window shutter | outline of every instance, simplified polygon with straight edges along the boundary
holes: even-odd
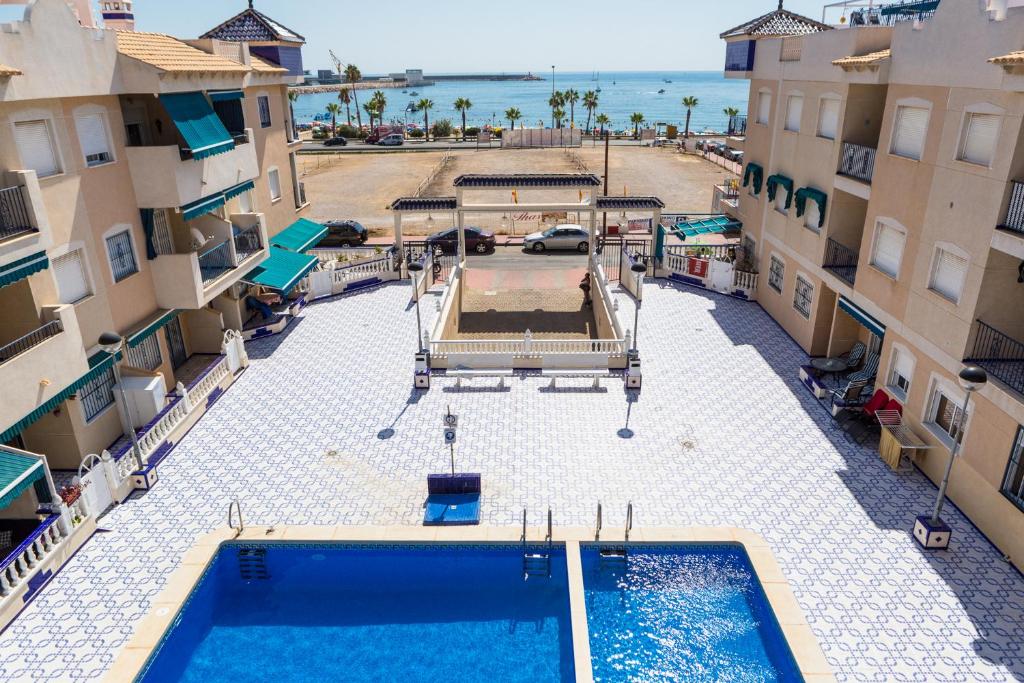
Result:
[[[913,368],[912,357],[908,354],[895,351],[894,350],[895,358],[893,365],[895,372],[909,381],[911,379],[913,372]]]
[[[968,115],[963,146],[960,158],[965,161],[986,166],[991,164],[996,142],[999,125],[999,115],[972,113]]]
[[[872,264],[884,272],[894,277],[897,275],[906,238],[902,232],[884,224],[879,224],[874,249]]]
[[[19,122],[15,124],[16,141],[24,166],[35,171],[40,178],[54,175],[60,172],[55,153],[49,127],[46,121],[33,121]]]
[[[787,103],[787,112],[785,129],[791,131],[799,131],[802,112],[803,96],[789,96]]]
[[[76,127],[82,152],[87,161],[92,162],[109,160],[110,154],[106,127],[102,115],[98,114],[76,117]]]
[[[158,255],[173,254],[173,248],[170,236],[170,229],[167,216],[167,209],[154,209],[153,217],[154,227],[154,233],[153,244]]]
[[[894,133],[891,150],[893,154],[913,159],[921,159],[929,117],[929,113],[926,108],[903,106],[898,108]]]
[[[819,117],[819,136],[830,139],[835,139],[837,135],[840,110],[840,100],[832,98],[826,98],[821,100],[821,105]]]
[[[79,249],[53,259],[52,263],[57,283],[60,301],[64,304],[72,304],[90,295],[91,293],[82,261],[82,253]]]
[[[967,261],[958,255],[940,248],[937,255],[932,280],[931,288],[952,301],[958,301],[961,294],[967,267]]]
[[[817,232],[821,230],[821,226],[819,225],[820,217],[819,207],[817,202],[809,199],[806,203],[805,216],[805,226],[810,229]]]
[[[268,176],[272,199],[276,200],[281,197],[281,191],[279,171],[275,169],[269,172]]]
[[[771,100],[771,95],[768,93],[760,93],[758,100],[758,107],[757,122],[763,124],[767,124],[769,120]]]

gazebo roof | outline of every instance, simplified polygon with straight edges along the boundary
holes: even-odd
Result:
[[[451,210],[455,210],[457,206],[455,197],[402,197],[393,201],[388,208],[395,211],[428,211],[435,210],[440,211]]]
[[[225,41],[258,43],[263,42],[280,42],[305,43],[304,37],[253,8],[253,1],[249,0],[249,7],[201,36],[205,39],[211,38]]]
[[[664,202],[657,197],[651,196],[608,196],[596,198],[596,208],[599,210],[608,209],[612,210],[649,209],[647,210],[665,208]]]
[[[455,187],[484,188],[506,187],[521,188],[568,188],[597,187],[601,185],[601,181],[595,174],[467,174],[456,177],[453,183]]]
[[[783,9],[781,0],[778,9],[732,28],[720,34],[721,39],[745,36],[762,37],[775,37],[804,35],[829,30],[831,27],[808,17]]]

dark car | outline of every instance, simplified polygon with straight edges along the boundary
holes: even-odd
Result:
[[[476,227],[464,227],[466,247],[467,251],[473,251],[480,254],[488,253],[493,251],[496,243],[494,234]],[[428,245],[439,247],[446,253],[455,253],[458,249],[458,230],[455,226],[435,233],[429,236],[426,241]]]
[[[336,136],[324,140],[322,144],[325,146],[347,146],[347,139],[342,136]]]
[[[358,222],[350,220],[335,220],[324,223],[328,230],[327,235],[316,245],[321,247],[358,246],[366,242],[368,238],[368,230]]]

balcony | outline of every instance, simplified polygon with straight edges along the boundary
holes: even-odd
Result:
[[[17,186],[0,188],[0,241],[37,231],[30,217],[23,186]]]
[[[727,135],[730,137],[745,137],[747,126],[747,115],[732,115],[729,119],[727,130]]]
[[[713,189],[713,196],[711,213],[716,214],[725,213],[734,217],[737,216],[739,194],[738,189],[730,186],[722,185],[716,185]]]
[[[43,252],[52,246],[52,237],[35,171],[20,171],[0,172],[0,267],[36,253]]]
[[[858,252],[843,245],[829,236],[827,243],[822,267],[835,275],[850,286],[854,286],[859,257]]]
[[[1024,394],[1024,342],[1019,341],[978,319],[975,326],[975,337],[965,362],[973,362],[984,368],[990,375],[1020,394]]]
[[[847,142],[843,142],[842,146],[838,169],[835,178],[835,187],[845,192],[866,200],[870,199],[871,186],[876,149]]]
[[[1024,182],[1017,181],[1013,181],[1012,186],[1010,199],[1006,215],[1005,221],[997,227],[1001,230],[1004,230],[1024,235]]]
[[[235,137],[235,149],[199,160],[192,159],[188,151],[176,145],[126,147],[126,153],[139,206],[145,208],[181,207],[230,188],[259,176],[259,167],[251,130],[246,130],[245,135]]]
[[[233,214],[230,222],[209,215],[203,216],[191,222],[205,235],[211,235],[211,239],[200,249],[183,253],[163,254],[150,262],[157,294],[157,303],[161,308],[195,310],[204,306],[268,257],[268,238],[263,214]]]

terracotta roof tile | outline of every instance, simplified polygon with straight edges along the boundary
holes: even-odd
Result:
[[[882,50],[862,55],[853,55],[834,60],[831,64],[845,68],[850,67],[866,67],[877,66],[886,60],[891,58],[891,49]]]
[[[8,66],[0,63],[0,77],[7,77],[19,75],[22,75],[22,71],[13,67]]]
[[[255,55],[251,55],[251,66],[253,71],[261,73],[288,73],[288,70]]]
[[[171,36],[163,34],[122,31],[117,31],[117,40],[118,50],[121,54],[148,64],[164,72],[183,73],[246,73],[250,71],[249,67],[224,57],[208,53],[193,47]]]
[[[1015,66],[1024,65],[1024,50],[1011,52],[1005,55],[994,57],[987,60],[990,63],[997,64],[1003,66]]]

